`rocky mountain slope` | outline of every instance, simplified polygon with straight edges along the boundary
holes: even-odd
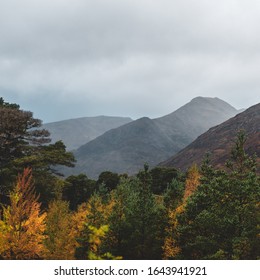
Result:
[[[259,103],[221,124],[210,129],[205,133],[200,136],[192,143],[177,154],[160,164],[163,166],[173,166],[184,171],[191,166],[192,163],[200,164],[205,154],[209,152],[211,155],[212,164],[216,166],[223,166],[225,162],[230,156],[231,148],[236,138],[237,133],[241,130],[244,130],[247,136],[246,151],[252,156],[255,152],[259,163],[260,161],[260,103]]]

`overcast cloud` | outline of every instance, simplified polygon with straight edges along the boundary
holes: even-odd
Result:
[[[260,76],[260,0],[220,0],[216,1],[202,0],[19,0],[0,0],[0,94],[6,101],[19,103],[23,108],[33,111],[35,116],[46,122],[74,117],[102,115],[118,115],[136,118],[143,116],[156,117],[170,113],[196,96],[209,96],[222,98],[237,108],[248,107],[259,102]]]

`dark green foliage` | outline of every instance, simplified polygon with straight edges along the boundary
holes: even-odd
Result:
[[[152,193],[150,187],[148,178],[144,174],[143,180],[139,180],[135,181],[133,187],[134,187],[128,200],[128,207],[126,210],[126,215],[127,227],[126,229],[128,245],[128,249],[125,253],[125,258],[130,259],[160,259],[162,254],[162,247],[164,238],[165,218],[165,210],[162,203],[156,201],[156,197]]]
[[[131,196],[132,192],[132,181],[126,178],[121,180],[120,184],[117,187],[111,194],[111,199],[114,203],[114,205],[108,220],[109,224],[109,229],[108,237],[104,245],[106,249],[114,255],[124,256],[124,259],[127,252],[129,244],[127,238],[127,234],[128,236],[127,230],[129,227],[128,222],[126,218],[126,214],[128,207],[128,202]]]
[[[0,107],[3,107],[13,109],[19,109],[20,107],[18,104],[5,102],[3,98],[1,96],[0,98]]]
[[[105,171],[100,174],[98,179],[97,182],[97,186],[101,186],[102,185],[110,192],[112,190],[116,188],[119,183],[120,179],[120,176],[116,173],[114,173],[109,171]]]
[[[152,179],[151,185],[151,189],[154,194],[162,194],[166,189],[169,183],[170,184],[174,178],[179,178],[180,175],[179,172],[174,168],[160,167],[156,167],[150,170],[151,179]]]
[[[244,151],[245,138],[244,134],[239,134],[232,153],[232,157],[227,165],[231,168],[230,172],[214,170],[208,165],[204,164],[202,171],[202,183],[198,188],[194,195],[190,197],[187,203],[185,211],[178,218],[179,224],[177,231],[179,237],[177,241],[181,249],[180,258],[189,259],[254,259],[259,258],[260,247],[259,234],[259,211],[260,191],[259,176],[255,173],[256,169],[256,163],[254,159],[247,156]]]
[[[89,179],[85,174],[81,174],[76,176],[73,175],[66,178],[65,182],[65,186],[63,190],[63,199],[69,201],[69,205],[71,210],[76,210],[78,206],[89,199],[94,192],[96,188],[96,181]]]
[[[35,149],[37,145],[47,144],[50,140],[48,131],[39,129],[35,129],[41,126],[41,120],[33,118],[32,112],[20,110],[18,104],[11,104],[3,102],[3,99],[1,99],[0,106],[0,166],[1,170],[7,165],[14,159],[30,155]]]
[[[60,165],[73,166],[74,159],[71,153],[66,152],[66,148],[61,140],[51,145],[48,131],[40,129],[41,121],[33,118],[32,113],[20,110],[19,105],[7,103],[0,97],[0,203],[8,204],[8,196],[3,195],[10,192],[17,175],[25,167],[32,167],[35,189],[45,211],[50,201],[56,200],[47,211],[48,215],[45,246],[49,251],[49,258],[74,258],[74,249],[77,245],[75,258],[80,259],[113,259],[117,256],[121,256],[125,259],[160,259],[164,257],[180,259],[260,259],[259,225],[260,219],[260,180],[257,171],[256,159],[247,155],[244,149],[246,138],[243,132],[239,133],[225,170],[213,169],[207,156],[200,168],[200,172],[196,186],[189,195],[185,196],[185,181],[187,186],[188,177],[184,180],[183,175],[173,168],[154,167],[151,171],[146,163],[136,176],[130,177],[107,171],[101,173],[97,182],[82,174],[69,177],[65,180],[61,179],[57,170]],[[71,220],[76,225],[71,232],[70,224]],[[71,215],[68,207],[76,213]]]
[[[41,121],[33,118],[32,112],[23,111],[19,109],[19,105],[15,104],[5,103],[2,97],[0,100],[0,192],[3,194],[7,194],[12,187],[17,175],[17,173],[22,171],[24,166],[19,168],[13,164],[15,159],[26,157],[35,152],[36,146],[50,141],[48,137],[49,133],[44,130],[40,130],[34,129],[41,125]]]
[[[185,186],[183,182],[176,180],[178,179],[173,179],[171,183],[169,183],[166,190],[165,189],[164,198],[165,207],[168,209],[176,209],[176,208],[181,202],[184,194]]]
[[[88,253],[89,253],[91,249],[91,245],[89,241],[89,237],[91,233],[91,231],[89,227],[89,224],[85,223],[84,228],[79,238],[77,238],[77,242],[79,245],[75,250],[75,258],[79,260],[87,260],[88,258]]]
[[[154,195],[151,191],[151,177],[148,171],[148,166],[145,166],[143,170],[138,173],[137,178],[123,180],[114,193],[113,200],[114,198],[115,205],[111,214],[109,227],[110,227],[108,250],[114,254],[122,256],[125,259],[160,259],[162,254],[162,248],[164,237],[164,228],[166,224],[165,216],[165,209],[161,200]]]
[[[40,199],[45,207],[54,196],[49,191],[55,183],[56,179],[54,175],[56,172],[54,168],[58,165],[73,166],[74,158],[71,153],[66,152],[66,148],[62,141],[59,141],[54,144],[47,145],[50,141],[48,130],[40,129],[41,121],[38,119],[33,118],[32,112],[20,110],[19,105],[6,103],[1,97],[0,102],[0,193],[7,194],[12,187],[17,174],[27,167],[32,167],[35,180],[35,188],[38,193],[42,194]],[[3,194],[2,198],[2,202],[6,203],[5,197]]]

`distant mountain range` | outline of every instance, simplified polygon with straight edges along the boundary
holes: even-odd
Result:
[[[184,171],[191,166],[192,163],[200,164],[203,158],[207,152],[210,152],[212,164],[218,167],[223,166],[225,162],[230,156],[231,150],[239,130],[244,130],[247,136],[247,141],[245,147],[246,152],[251,155],[256,154],[258,162],[260,163],[260,102],[241,113],[219,125],[211,128],[205,133],[200,136],[193,142],[177,154],[160,164],[162,166],[174,167]]]
[[[100,116],[95,117],[87,117],[72,119],[50,123],[43,124],[43,128],[47,129],[51,134],[52,142],[55,142],[62,139],[68,150],[74,150],[101,135],[107,131],[125,124],[130,122],[133,120],[130,118],[120,117]]]
[[[221,123],[226,120],[236,115],[239,111],[227,103],[217,98],[213,98],[197,97],[171,114],[155,119],[150,119],[145,117],[110,130],[82,146],[77,149],[74,153],[77,160],[75,168],[65,170],[65,175],[85,173],[92,178],[96,178],[103,171],[109,170],[113,172],[122,173],[135,174],[146,162],[152,167],[172,156],[188,145],[200,135],[206,131],[211,127]],[[77,128],[87,135],[85,128]]]

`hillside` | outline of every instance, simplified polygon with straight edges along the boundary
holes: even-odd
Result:
[[[253,106],[241,113],[221,124],[210,129],[205,133],[200,136],[193,142],[176,155],[161,163],[160,166],[173,166],[182,170],[186,170],[193,163],[200,164],[203,158],[207,152],[210,152],[213,166],[223,166],[226,160],[229,158],[231,149],[237,134],[240,129],[244,130],[247,136],[246,151],[251,155],[256,153],[259,163],[260,155],[260,103],[254,106]]]
[[[174,112],[161,118],[155,119],[155,121],[165,133],[167,133],[171,139],[176,139],[177,135],[184,141],[184,145],[188,144],[211,127],[221,123],[239,113],[240,112],[226,102],[218,98],[196,97],[188,103],[180,108]]]
[[[198,97],[169,115],[156,119],[142,118],[115,129],[109,131],[84,145],[75,151],[75,156],[77,160],[76,168],[65,171],[66,175],[72,174],[85,173],[89,176],[95,178],[103,171],[108,170],[115,172],[133,174],[137,172],[147,162],[150,166],[154,166],[176,153],[192,142],[196,137],[207,130],[212,126],[218,124],[227,119],[235,115],[238,111],[227,103],[217,98],[208,98]]]
[[[172,150],[171,145],[171,141],[159,133],[159,129],[150,118],[142,118],[140,119],[118,128],[108,131],[103,135],[83,146],[78,149],[75,153],[76,158],[78,162],[76,166],[76,172],[86,172],[88,175],[96,177],[104,170],[109,170],[121,173],[131,173],[135,172],[137,167],[138,169],[142,167],[143,163],[148,162],[152,165],[154,165],[167,156],[165,149]]]
[[[120,117],[100,116],[96,117],[88,117],[72,119],[49,123],[44,124],[43,128],[47,129],[51,134],[52,141],[55,142],[61,139],[65,144],[68,150],[74,150],[78,148],[82,145],[94,139],[109,130],[133,121],[129,118]]]

